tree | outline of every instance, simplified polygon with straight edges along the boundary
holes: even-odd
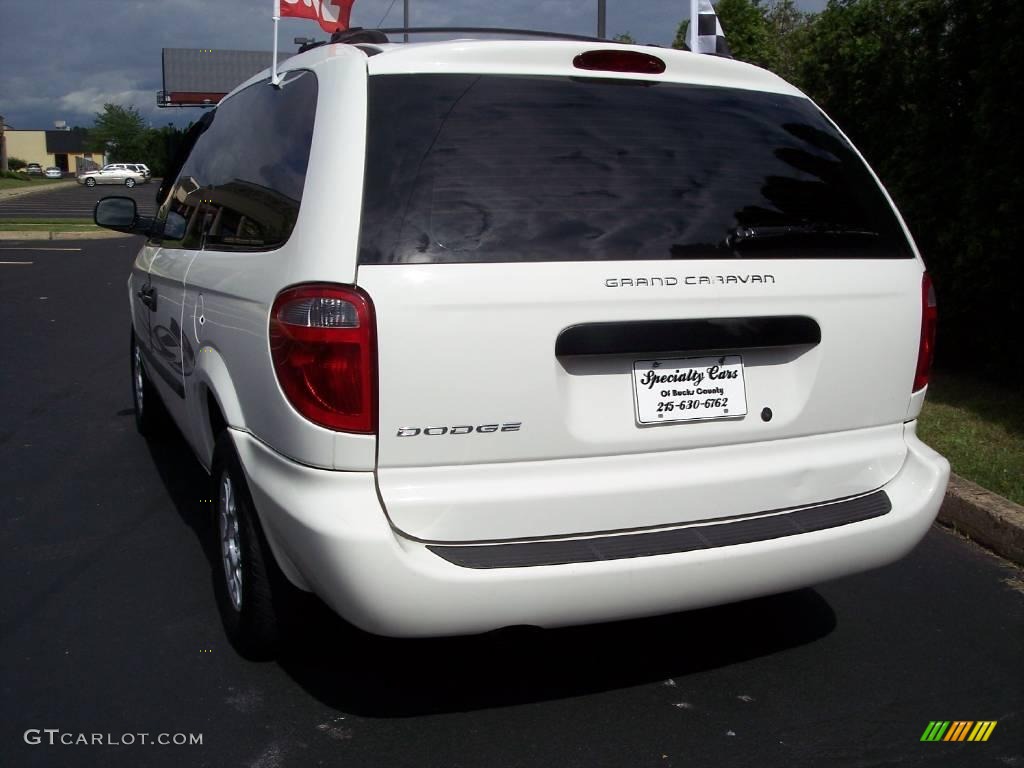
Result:
[[[172,124],[158,129],[147,129],[145,136],[144,152],[138,157],[149,166],[154,176],[163,177],[168,171],[171,162],[182,145],[186,131],[176,128]]]
[[[134,106],[125,107],[108,103],[104,105],[103,112],[97,113],[94,127],[89,133],[92,149],[106,153],[111,161],[129,162],[136,161],[145,152],[147,127],[143,118]]]
[[[796,82],[800,76],[805,58],[805,50],[808,43],[809,29],[815,15],[802,12],[796,7],[794,0],[775,0],[763,11],[767,26],[768,42],[767,58],[763,66],[791,82]]]
[[[1024,374],[1024,356],[1014,354],[1017,330],[1024,327],[1019,287],[1024,280],[1017,245],[1024,240],[1024,146],[1017,133],[1024,122],[1024,101],[1013,96],[1024,76],[1020,29],[1024,29],[1024,2],[1004,0],[831,0],[821,14],[803,15],[791,0],[721,0],[716,7],[735,57],[770,68],[798,86],[827,111],[866,156],[898,204],[935,279],[940,306],[939,364],[1017,382]],[[682,23],[677,36],[677,48],[689,24]]]
[[[1016,132],[1024,121],[1022,101],[1012,96],[1024,75],[1020,31],[1024,26],[1024,5],[1016,0],[977,0],[967,3],[945,0],[832,0],[811,27],[799,84],[838,122],[869,159],[901,208],[936,281],[942,317],[938,351],[941,364],[968,368],[1016,381],[1024,371],[1023,357],[1010,353],[1017,339],[1006,337],[1006,330],[1024,327],[1019,296],[1022,272],[1015,246],[1024,236],[1024,145]]]
[[[627,44],[636,44],[637,41],[633,38],[629,32],[619,34],[613,37],[613,41],[622,43]]]
[[[688,46],[688,41],[689,19],[683,19],[680,23],[677,28],[676,34],[671,47],[678,50],[685,50]]]
[[[734,58],[761,66],[766,67],[772,58],[775,42],[770,35],[764,7],[760,5],[760,0],[720,0],[715,7],[729,46]]]

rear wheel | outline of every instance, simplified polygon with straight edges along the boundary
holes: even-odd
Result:
[[[85,181],[85,185],[89,187],[94,187],[96,184],[96,180],[93,178],[87,178]]]
[[[137,431],[142,435],[148,437],[154,437],[160,434],[166,425],[166,413],[160,400],[148,376],[142,356],[141,349],[132,330],[130,352],[131,376],[134,412]]]
[[[217,536],[219,567],[215,577],[219,609],[229,638],[237,650],[248,658],[268,658],[273,656],[279,647],[282,632],[281,610],[294,591],[278,568],[260,525],[242,468],[229,435],[225,430],[217,439],[212,472],[215,485],[214,524]]]
[[[130,178],[129,178],[125,180],[125,186],[129,188],[130,188],[134,187],[136,183],[134,179]]]

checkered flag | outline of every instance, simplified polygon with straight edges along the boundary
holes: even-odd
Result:
[[[695,44],[691,44],[691,48],[694,52],[732,58],[731,52],[726,41],[724,32],[713,6],[711,0],[700,0],[692,2],[690,6],[698,6],[695,34],[691,35],[691,40],[695,40]]]

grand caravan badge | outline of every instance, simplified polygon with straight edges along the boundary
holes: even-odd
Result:
[[[734,274],[732,275],[686,275],[681,277],[669,276],[612,277],[604,280],[605,287],[613,288],[634,287],[671,287],[681,285],[693,286],[706,285],[717,285],[776,284],[776,277],[771,274]]]

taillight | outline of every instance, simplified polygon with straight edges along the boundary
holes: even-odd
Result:
[[[576,68],[592,71],[622,72],[648,74],[660,74],[666,71],[665,61],[655,56],[637,51],[607,49],[590,51],[577,55],[572,62]]]
[[[376,432],[376,345],[373,307],[368,297],[360,290],[334,285],[309,284],[289,289],[279,294],[272,307],[269,329],[271,354],[278,381],[288,400],[302,416],[315,423],[333,430],[358,433]]]
[[[937,321],[937,303],[934,287],[930,276],[925,272],[922,282],[922,318],[918,360],[913,387],[914,392],[921,390],[928,384],[934,355]]]

